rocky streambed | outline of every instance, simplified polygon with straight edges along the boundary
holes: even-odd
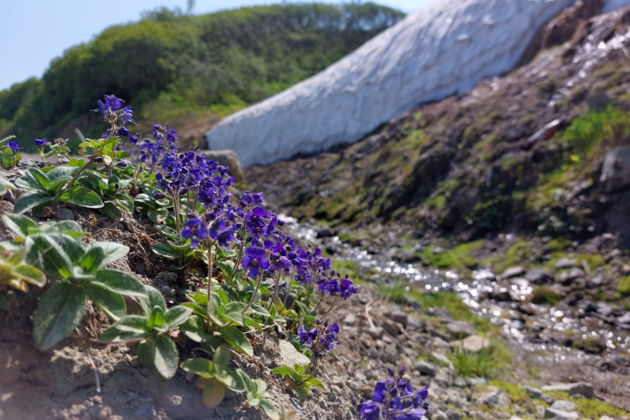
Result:
[[[512,355],[509,369],[512,378],[535,378],[538,383],[587,382],[592,387],[593,395],[630,409],[630,325],[630,313],[627,306],[611,304],[601,300],[601,290],[610,286],[610,266],[619,265],[621,270],[628,269],[619,250],[612,250],[604,257],[604,264],[596,268],[583,259],[569,256],[552,258],[543,266],[514,265],[498,273],[483,264],[476,264],[474,269],[440,269],[428,266],[419,259],[421,248],[393,246],[376,250],[369,245],[369,240],[341,240],[337,232],[319,224],[298,223],[294,218],[287,217],[287,225],[300,237],[316,244],[342,262],[341,270],[353,271],[380,289],[382,294],[409,306],[416,312],[436,318],[447,317],[447,324],[430,333],[447,342],[459,337],[465,338],[458,342],[472,352],[492,343],[476,338],[475,320],[454,320],[445,307],[439,307],[440,299],[422,308],[426,300],[417,297],[454,295],[470,309],[474,317],[489,321],[493,333],[481,335],[501,337]],[[484,324],[477,321],[476,326],[487,330]],[[515,241],[508,236],[505,241]]]

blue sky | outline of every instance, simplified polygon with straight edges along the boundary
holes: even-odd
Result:
[[[62,54],[64,50],[78,43],[89,41],[95,35],[109,26],[137,20],[143,11],[154,9],[161,6],[186,8],[187,0],[108,0],[104,1],[88,0],[2,0],[0,7],[0,49],[2,57],[0,61],[0,91],[31,76],[41,76],[52,59]],[[243,6],[276,3],[282,3],[276,0],[196,0],[194,13],[206,13],[218,10]],[[375,0],[381,3],[410,13],[436,0]],[[334,0],[326,2],[340,2]]]

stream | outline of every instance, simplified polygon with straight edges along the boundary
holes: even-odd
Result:
[[[613,325],[591,314],[579,314],[579,310],[562,303],[558,305],[537,305],[528,302],[533,290],[532,285],[523,277],[500,280],[496,274],[485,268],[472,271],[469,277],[452,270],[429,269],[418,264],[400,263],[389,257],[394,254],[395,249],[376,254],[342,241],[339,237],[318,234],[323,228],[307,223],[299,223],[295,218],[283,216],[286,226],[295,236],[330,252],[335,259],[355,262],[361,274],[368,274],[368,279],[381,283],[404,284],[406,288],[429,292],[449,291],[455,293],[476,315],[486,318],[523,350],[546,358],[550,357],[557,361],[595,359],[601,356],[586,353],[561,344],[563,337],[580,335],[582,339],[591,339],[604,344],[608,353],[627,352],[630,348],[630,331]]]

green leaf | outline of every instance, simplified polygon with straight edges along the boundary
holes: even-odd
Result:
[[[47,176],[49,183],[47,187],[48,191],[55,192],[60,189],[63,185],[72,179],[73,174],[77,169],[77,168],[66,166],[58,166],[53,169],[47,173]]]
[[[191,358],[193,359],[188,359],[182,363],[182,367],[186,372],[193,373],[203,378],[209,379],[213,378],[214,374],[217,371],[213,362],[207,359],[203,358]]]
[[[224,370],[228,368],[228,365],[231,359],[231,354],[229,348],[225,345],[220,345],[215,351],[213,356],[213,360],[214,364],[218,370]]]
[[[43,191],[47,191],[50,184],[47,176],[42,171],[37,168],[29,168],[25,174],[15,180],[16,186],[27,189],[33,189]]]
[[[286,366],[281,366],[276,368],[275,368],[271,371],[274,373],[283,376],[289,376],[289,377],[295,373],[295,371],[292,367]]]
[[[173,240],[178,239],[179,235],[179,233],[174,229],[168,226],[164,225],[156,225],[155,228],[157,230],[168,238]]]
[[[97,272],[95,280],[104,284],[109,288],[121,295],[133,297],[146,297],[146,289],[144,285],[132,275],[116,270],[105,269]]]
[[[99,338],[103,341],[111,341],[109,342],[123,341],[131,339],[138,339],[147,337],[150,333],[147,328],[147,318],[142,316],[134,315],[128,315],[121,318],[113,325],[103,332]]]
[[[175,247],[168,243],[155,243],[150,246],[154,253],[168,259],[176,259],[181,257],[183,255]]]
[[[46,274],[54,279],[61,280],[70,278],[73,273],[73,265],[72,260],[67,251],[74,253],[76,250],[70,249],[73,247],[67,243],[61,244],[65,239],[63,235],[55,235],[37,234],[27,238],[26,246],[29,248],[29,260],[35,259]],[[73,239],[68,237],[69,240],[74,241]],[[30,257],[34,252],[34,257]],[[81,250],[80,245],[76,244]]]
[[[79,266],[84,270],[89,273],[95,273],[100,267],[103,260],[105,256],[104,251],[100,248],[96,247],[92,247],[87,249],[85,253],[79,262]]]
[[[149,329],[153,329],[164,330],[166,326],[164,316],[164,310],[158,306],[154,306],[149,317],[148,318],[147,325]]]
[[[124,298],[120,295],[103,284],[95,281],[87,283],[83,286],[89,297],[104,312],[113,319],[118,319],[126,315],[126,307]]]
[[[173,328],[180,325],[188,320],[192,313],[192,309],[179,305],[167,310],[165,314],[165,321],[169,329]]]
[[[101,213],[108,217],[112,219],[116,219],[122,217],[122,213],[121,211],[113,202],[109,201],[105,201],[103,206],[100,210]]]
[[[175,343],[169,338],[163,335],[158,336],[139,344],[138,349],[138,356],[143,364],[155,367],[156,369],[164,378],[169,379],[175,375],[179,362],[179,355]]]
[[[54,222],[50,222],[42,224],[39,228],[42,233],[57,234],[64,234],[69,236],[75,239],[79,238],[84,235],[80,226],[77,222],[70,220],[66,220],[64,221]]]
[[[42,271],[35,267],[31,265],[25,264],[20,264],[14,267],[13,271],[18,274],[27,282],[36,286],[41,287],[45,285],[46,281],[45,275]]]
[[[86,297],[84,290],[69,283],[59,283],[54,285],[43,294],[38,307],[34,315],[34,336],[37,347],[42,350],[47,350],[69,335],[74,328],[78,325],[84,314],[85,309]]]
[[[129,251],[129,247],[115,242],[98,241],[92,243],[88,249],[95,248],[101,248],[103,251],[105,256],[102,262],[102,266],[109,264],[127,255]]]
[[[42,206],[52,201],[54,197],[46,192],[35,192],[22,195],[15,201],[14,206],[14,212],[20,214],[25,212],[36,207]]]
[[[64,201],[78,206],[89,208],[100,208],[104,205],[102,201],[98,195],[93,191],[83,186],[76,186],[65,192],[61,194],[60,198]]]
[[[250,342],[242,331],[238,327],[234,326],[230,326],[228,327],[224,327],[219,329],[222,338],[229,344],[234,348],[240,352],[253,357],[253,349]]]
[[[145,285],[145,293],[141,298],[140,296],[139,302],[143,309],[144,313],[148,316],[152,313],[153,307],[158,306],[165,312],[166,310],[166,303],[162,294],[158,290],[151,286]]]
[[[280,420],[280,415],[277,409],[269,401],[265,400],[261,400],[259,404],[259,406],[271,420]]]
[[[21,237],[27,237],[30,233],[39,231],[39,227],[37,223],[33,220],[26,216],[21,215],[17,214],[9,213],[2,216],[2,221],[5,226],[17,235]]]

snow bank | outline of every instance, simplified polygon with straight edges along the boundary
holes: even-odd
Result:
[[[207,133],[207,144],[210,149],[232,149],[237,153],[243,165],[266,164],[302,153],[319,152],[337,144],[354,142],[391,118],[399,116],[420,103],[441,99],[449,95],[469,91],[483,78],[499,75],[513,68],[540,27],[574,1],[568,0],[438,0],[435,4],[411,15],[371,40],[349,55],[318,74],[264,101],[230,116]],[[607,9],[629,4],[630,0],[607,0]]]

